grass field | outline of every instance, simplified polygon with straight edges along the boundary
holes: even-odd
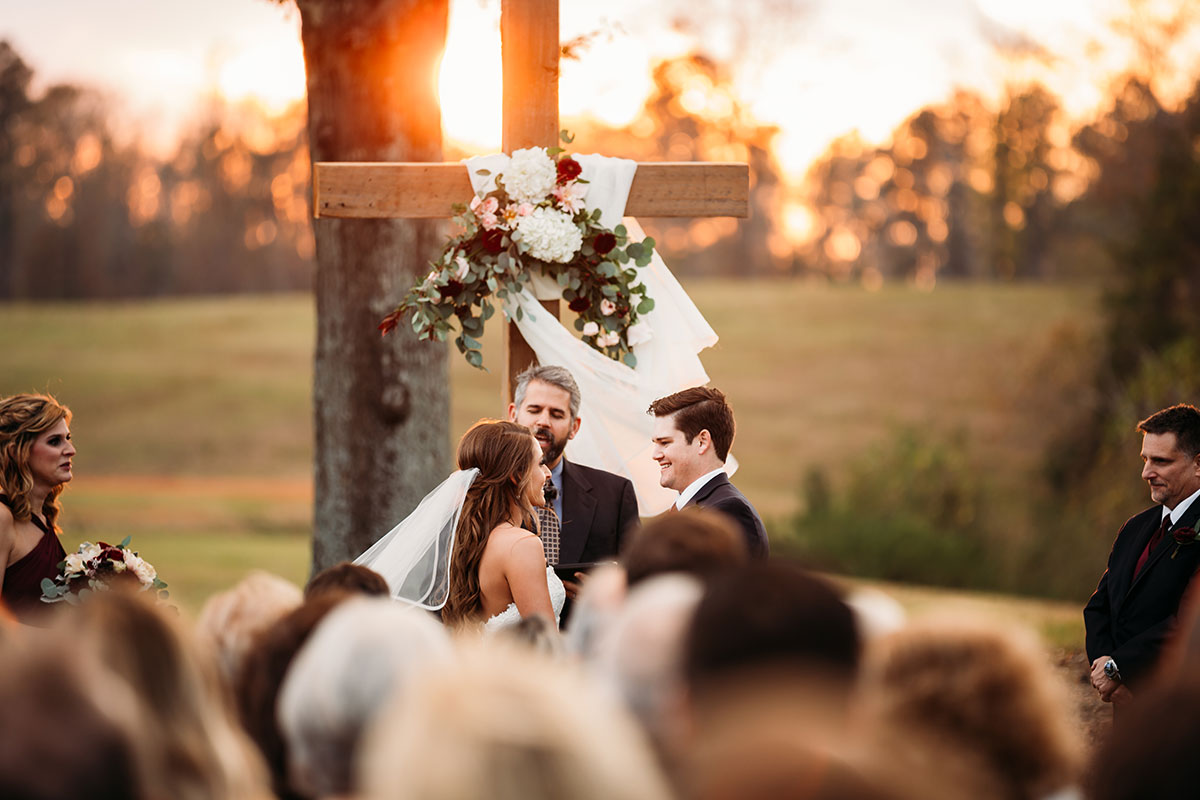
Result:
[[[311,383],[315,320],[311,296],[271,296],[125,303],[0,306],[0,394],[34,390],[52,392],[72,407],[78,454],[76,480],[64,497],[67,547],[85,539],[134,537],[134,544],[157,565],[183,607],[195,609],[212,592],[232,584],[250,567],[265,567],[300,582],[307,571],[311,504]],[[963,430],[973,469],[986,470],[1000,496],[1000,514],[1034,481],[1044,435],[1030,396],[1064,334],[1087,336],[1095,326],[1096,293],[1076,287],[946,286],[928,294],[897,286],[878,292],[797,283],[705,281],[686,286],[723,340],[703,357],[714,384],[729,392],[738,415],[737,454],[743,465],[736,480],[767,518],[781,519],[797,510],[799,481],[809,467],[822,467],[836,481],[843,467],[904,424],[939,435]],[[452,431],[500,411],[500,376],[473,371],[455,356],[452,368]],[[496,324],[484,340],[488,363],[500,364]]]

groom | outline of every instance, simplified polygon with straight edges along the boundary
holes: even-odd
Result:
[[[543,463],[550,468],[553,491],[547,491],[548,505],[552,506],[561,524],[558,557],[550,559],[552,564],[584,563],[617,558],[625,533],[640,517],[632,483],[626,478],[606,471],[570,462],[564,456],[565,445],[580,429],[580,391],[569,370],[558,366],[531,366],[518,375],[513,401],[508,407],[509,420],[530,428],[542,449]],[[574,586],[568,582],[568,595],[573,596]]]
[[[690,504],[721,511],[741,528],[751,558],[766,558],[770,552],[763,521],[745,496],[730,482],[724,466],[736,431],[733,412],[722,392],[714,388],[695,387],[655,400],[648,410],[654,417],[652,458],[660,465],[660,485],[680,492],[672,509],[679,510]]]

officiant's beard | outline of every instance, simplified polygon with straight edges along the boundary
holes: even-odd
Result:
[[[569,437],[564,437],[560,440],[556,440],[550,428],[542,426],[538,426],[533,429],[535,437],[544,448],[542,464],[550,466],[556,463],[563,453]]]

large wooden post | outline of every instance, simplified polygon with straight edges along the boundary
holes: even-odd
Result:
[[[557,143],[559,134],[558,119],[559,18],[558,0],[503,0],[501,14],[502,66],[504,76],[502,149],[508,153],[527,147],[552,147]],[[502,407],[513,399],[517,375],[535,361],[535,355],[515,324],[510,322],[505,324],[505,379],[502,385]],[[560,305],[558,300],[541,301],[548,313],[559,319]]]

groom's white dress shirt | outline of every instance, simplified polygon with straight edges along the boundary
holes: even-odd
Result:
[[[676,510],[680,510],[709,482],[718,475],[726,472],[723,466],[696,479],[681,492],[676,500],[674,505]]]

